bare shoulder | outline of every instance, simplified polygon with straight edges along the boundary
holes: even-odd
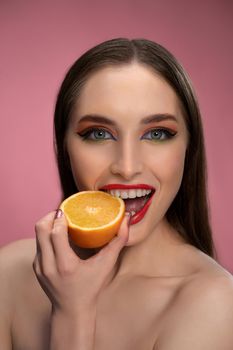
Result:
[[[36,244],[34,239],[26,239],[22,240],[16,241],[5,246],[0,248],[0,301],[3,308],[5,304],[6,309],[10,311],[10,303],[5,302],[8,300],[16,300],[16,294],[12,299],[12,292],[14,295],[16,290],[27,281],[33,277],[33,271],[32,264],[35,256],[36,250]],[[4,299],[5,303],[1,302]]]
[[[6,268],[9,273],[12,268],[19,270],[27,265],[28,263],[33,261],[36,251],[36,244],[35,239],[23,239],[21,240],[15,241],[7,245],[0,248],[0,273],[5,272]]]
[[[0,248],[0,280],[1,282],[0,293],[6,293],[6,295],[10,295],[14,287],[18,287],[18,283],[23,283],[28,276],[32,276],[33,269],[32,268],[32,263],[34,259],[36,251],[36,244],[34,239],[24,239],[17,241],[13,242],[5,246]]]
[[[229,350],[233,348],[233,334],[232,330],[233,320],[233,276],[212,259],[203,255],[200,260],[201,262],[201,268],[187,278],[180,288],[169,311],[166,316],[163,329],[154,349],[158,350],[189,349],[189,350],[196,349],[214,350],[220,349]]]
[[[20,288],[28,284],[27,282],[33,278],[32,268],[32,264],[35,254],[35,242],[32,240],[22,240],[11,243],[5,246],[0,249],[0,325],[0,342],[4,349],[12,349],[12,321],[15,317],[16,306],[20,298]]]
[[[233,306],[233,276],[216,262],[210,258],[209,263],[204,267],[206,268],[201,269],[192,275],[186,280],[181,289],[177,301],[191,308],[195,306],[198,310],[199,305],[203,311],[204,304],[208,308],[212,310],[212,312],[223,310],[227,309]]]

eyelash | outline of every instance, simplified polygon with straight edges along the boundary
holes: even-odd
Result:
[[[114,137],[105,139],[92,139],[88,137],[93,133],[91,132],[98,131],[96,132],[102,131],[105,133],[111,134],[110,132],[102,128],[91,128],[89,129],[83,133],[78,133],[79,136],[84,140],[98,142],[105,140],[113,139],[116,140]],[[178,133],[169,129],[163,128],[155,128],[150,130],[145,134],[156,131],[157,132],[164,133],[162,134],[166,136],[165,137],[157,139],[148,139],[147,137],[147,140],[158,141],[163,141],[171,139]]]

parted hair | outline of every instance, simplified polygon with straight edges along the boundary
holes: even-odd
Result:
[[[58,168],[63,195],[63,199],[78,191],[73,176],[69,162],[69,157],[66,149],[65,140],[67,129],[74,105],[78,103],[79,96],[85,83],[92,74],[104,67],[125,65],[137,62],[151,68],[156,73],[166,80],[175,92],[181,104],[189,138],[186,152],[183,178],[178,192],[166,214],[167,219],[170,223],[188,243],[196,247],[213,258],[215,254],[209,216],[209,208],[207,192],[207,170],[203,131],[199,107],[192,84],[183,67],[169,51],[159,44],[147,39],[137,39],[117,38],[100,43],[83,54],[74,63],[68,71],[61,85],[56,101],[54,117],[54,142]]]

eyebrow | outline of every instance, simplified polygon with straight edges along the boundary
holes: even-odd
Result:
[[[96,114],[87,114],[89,115],[85,115],[79,119],[78,124],[82,122],[89,122],[87,121],[93,122],[104,123],[107,125],[111,126],[115,126],[117,125],[114,121],[107,117],[102,115]],[[176,117],[174,115],[165,113],[163,114],[156,114],[150,115],[146,117],[141,120],[140,124],[145,125],[149,124],[153,122],[159,122],[167,120],[171,120],[176,122],[177,124],[178,122],[178,121]]]

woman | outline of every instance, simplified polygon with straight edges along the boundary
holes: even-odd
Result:
[[[128,214],[124,219],[117,236],[109,244],[98,250],[86,250],[72,245],[68,240],[66,219],[61,211],[50,213],[36,223],[37,249],[33,239],[16,242],[2,249],[0,256],[1,278],[1,309],[0,340],[3,349],[54,349],[81,349],[85,350],[102,349],[166,350],[233,349],[232,325],[233,321],[233,283],[231,275],[215,262],[207,206],[204,143],[199,110],[190,82],[176,59],[165,49],[156,43],[146,40],[113,39],[94,47],[77,60],[66,75],[58,95],[55,112],[55,140],[58,165],[64,198],[78,191],[89,190],[104,190],[124,197]],[[144,189],[150,192],[146,198]],[[151,205],[145,205],[151,197]],[[146,206],[148,210],[140,211]]]

